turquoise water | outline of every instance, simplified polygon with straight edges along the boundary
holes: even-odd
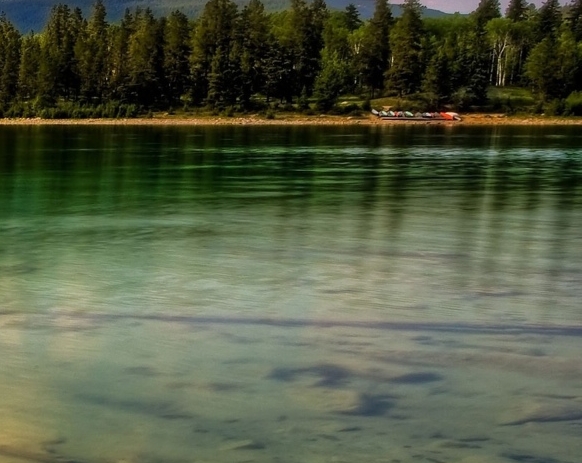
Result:
[[[576,128],[413,127],[150,127],[0,127],[0,462],[293,462],[571,463],[580,461],[582,434],[582,135]]]

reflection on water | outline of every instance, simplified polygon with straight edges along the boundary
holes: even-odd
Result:
[[[573,463],[582,451],[582,311],[582,197],[582,135],[569,128],[485,128],[417,127],[257,128],[2,127],[0,135],[0,462],[38,461],[127,462],[302,462]]]

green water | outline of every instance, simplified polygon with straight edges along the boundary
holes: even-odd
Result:
[[[577,463],[582,453],[582,134],[577,128],[406,127],[219,127],[215,128],[47,127],[0,127],[0,462],[105,462],[450,463]]]

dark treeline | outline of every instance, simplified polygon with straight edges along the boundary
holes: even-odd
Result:
[[[324,0],[291,0],[291,7],[284,12],[267,13],[260,0],[252,0],[240,10],[232,0],[209,0],[199,18],[192,19],[177,11],[157,19],[149,9],[128,10],[119,24],[108,24],[104,4],[98,0],[89,18],[85,18],[80,10],[61,4],[54,6],[43,32],[22,35],[5,15],[0,16],[0,115],[14,117],[129,117],[148,111],[203,107],[221,109],[254,110],[273,104],[291,104],[306,111],[313,104],[320,110],[332,109],[341,95],[361,95],[368,99],[387,95],[419,101],[428,110],[448,105],[461,109],[486,103],[489,86],[532,88],[542,104],[575,114],[582,110],[582,5],[582,0],[563,6],[556,0],[548,0],[538,9],[523,0],[512,0],[506,12],[500,11],[499,0],[483,0],[470,16],[455,15],[437,19],[423,19],[420,0],[405,0],[402,17],[394,18],[387,0],[376,0],[373,18],[363,22],[353,4],[342,11],[328,11]]]

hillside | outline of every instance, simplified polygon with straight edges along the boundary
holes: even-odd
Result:
[[[45,24],[51,7],[57,3],[65,3],[72,7],[80,7],[85,15],[89,15],[94,0],[0,0],[0,11],[5,12],[9,20],[13,22],[23,33],[42,30]],[[157,15],[164,15],[178,8],[189,16],[195,16],[199,14],[207,0],[105,0],[109,22],[115,22],[121,18],[126,8],[134,9],[137,5],[143,8],[150,7]],[[268,10],[273,11],[285,9],[289,6],[289,0],[262,0]],[[368,0],[357,4],[360,10],[361,16],[365,19],[370,17],[373,11],[373,0]],[[327,4],[330,9],[344,9],[352,0],[329,0]],[[424,13],[425,17],[439,17],[448,15],[441,11],[425,8]],[[394,15],[399,17],[402,8],[398,5],[392,5]],[[241,5],[245,4],[247,0],[234,0]]]

